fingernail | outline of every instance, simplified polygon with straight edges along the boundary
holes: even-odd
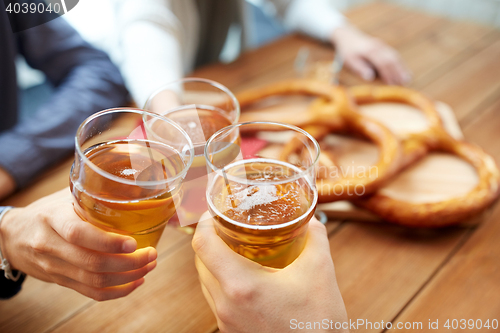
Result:
[[[148,257],[148,261],[151,262],[157,259],[157,254],[156,250],[153,249],[149,251]]]
[[[153,270],[157,265],[157,263],[158,262],[154,261],[150,263],[149,263],[147,267],[147,271],[149,272]]]
[[[129,239],[125,241],[122,246],[122,251],[126,253],[131,253],[135,251],[137,246],[137,241],[136,243],[135,239]]]

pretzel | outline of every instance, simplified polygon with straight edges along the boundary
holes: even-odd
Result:
[[[362,135],[377,145],[380,151],[378,160],[374,167],[379,171],[375,174],[370,173],[362,177],[337,177],[333,178],[325,177],[318,177],[317,182],[319,197],[319,202],[328,202],[347,199],[374,192],[393,176],[400,167],[401,147],[399,141],[392,132],[378,122],[353,111],[354,107],[344,88],[334,86],[314,80],[307,80],[297,79],[247,91],[237,95],[241,109],[268,97],[279,95],[294,95],[298,94],[319,97],[311,105],[306,112],[285,120],[285,122],[302,128],[309,132],[318,141],[331,132],[347,132]],[[283,121],[284,119],[278,115],[271,113],[266,114],[251,112],[243,113],[240,121]],[[323,152],[321,156],[320,165],[329,168],[337,168],[333,157]],[[285,159],[298,148],[296,140],[291,140],[285,147],[281,157]]]
[[[478,174],[479,182],[475,188],[465,195],[434,203],[411,203],[392,198],[378,192],[366,198],[356,199],[354,203],[378,215],[387,221],[408,226],[423,227],[442,227],[459,223],[479,213],[489,206],[499,195],[500,173],[493,159],[477,146],[455,139],[447,133],[435,108],[435,104],[423,95],[407,88],[391,86],[357,86],[349,89],[350,94],[358,105],[376,102],[396,102],[408,104],[422,111],[429,124],[429,128],[423,132],[410,134],[401,138],[403,147],[402,170],[431,151],[438,151],[450,153],[457,156],[471,164]]]
[[[458,223],[483,211],[498,197],[500,190],[500,173],[493,159],[477,146],[455,139],[446,132],[433,102],[423,95],[407,88],[391,86],[358,86],[350,88],[347,96],[345,90],[339,87],[333,87],[321,82],[310,80],[292,80],[237,95],[243,108],[257,101],[275,95],[305,94],[319,97],[311,105],[306,113],[285,119],[275,114],[247,113],[242,116],[243,121],[261,120],[282,121],[301,127],[311,133],[318,141],[331,132],[347,131],[353,133],[360,133],[378,145],[381,153],[376,166],[380,169],[379,177],[371,177],[360,179],[333,179],[323,178],[319,174],[317,182],[320,202],[328,202],[345,199],[352,199],[356,205],[368,209],[388,221],[402,225],[418,227],[442,227]],[[380,187],[392,176],[416,162],[432,151],[440,151],[454,154],[472,165],[478,174],[479,182],[475,188],[465,195],[436,203],[416,203],[406,202],[392,198],[375,191]],[[361,115],[352,101],[358,105],[379,102],[395,102],[408,104],[422,111],[429,125],[426,131],[399,136],[400,146],[394,142],[394,138],[384,126]],[[360,185],[365,186],[368,197],[338,195],[331,191],[338,185],[352,189]],[[334,156],[322,150],[320,162],[323,166],[336,167]],[[293,153],[298,145],[292,139],[281,153],[284,160]]]

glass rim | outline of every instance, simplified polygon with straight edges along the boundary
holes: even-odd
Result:
[[[161,115],[164,117],[175,122],[175,120],[170,118],[168,118],[168,116],[176,112],[181,112],[187,110],[192,110],[194,106],[195,111],[196,109],[197,111],[197,105],[195,104],[189,104],[180,106],[177,107],[169,110],[163,114]],[[206,143],[209,140],[205,140],[205,141],[197,143],[193,143],[193,144],[195,148],[199,148],[204,147]],[[234,125],[238,123],[239,115],[240,114],[238,114],[236,119],[232,122],[231,121],[231,125],[226,126],[226,127]],[[202,156],[200,155],[202,154],[198,155],[196,156]]]
[[[241,113],[240,106],[239,102],[233,93],[225,86],[215,81],[209,79],[193,77],[188,77],[179,79],[166,84],[157,89],[149,96],[144,105],[145,110],[150,101],[155,97],[161,92],[167,89],[167,87],[171,86],[175,84],[190,82],[206,83],[222,91],[228,95],[235,106],[236,115],[235,119],[231,124],[236,124],[239,120]],[[165,113],[167,114],[183,106],[173,108]],[[189,105],[197,105],[192,103]]]
[[[307,211],[296,218],[294,220],[279,224],[271,225],[257,225],[247,224],[233,220],[228,217],[218,210],[213,203],[209,198],[208,188],[207,186],[206,197],[207,203],[212,211],[216,213],[219,217],[223,219],[229,223],[243,228],[255,230],[268,230],[279,229],[287,227],[297,223],[301,220],[306,216],[311,213],[312,210],[316,208],[318,201],[318,193],[315,184],[310,184],[312,189],[314,193],[313,197],[313,201]],[[310,181],[306,179],[306,183]]]
[[[280,181],[272,182],[272,184],[277,184],[289,182],[303,177],[303,175],[313,171],[319,159],[320,153],[320,148],[319,144],[315,138],[310,134],[306,131],[296,126],[288,124],[278,122],[258,121],[239,123],[229,126],[223,128],[218,131],[211,136],[207,141],[204,148],[204,155],[207,165],[210,166],[211,170],[219,174],[219,173],[223,172],[224,168],[219,168],[214,165],[209,158],[208,148],[216,138],[225,133],[227,133],[237,128],[244,126],[260,124],[265,125],[271,125],[288,128],[289,129],[302,134],[306,136],[313,144],[317,155],[313,159],[312,164],[305,169],[298,169],[301,171],[293,177]],[[258,159],[265,159],[276,160],[280,162],[285,162],[272,158],[255,158]],[[264,184],[271,184],[271,182],[267,182],[269,183]]]
[[[194,158],[194,146],[188,134],[175,122],[163,116],[149,111],[137,108],[119,107],[121,108],[113,108],[107,109],[94,113],[83,121],[78,128],[75,135],[75,148],[76,152],[83,162],[87,165],[94,171],[104,177],[124,184],[136,186],[146,186],[166,184],[170,183],[185,175],[191,166]],[[134,181],[118,177],[100,168],[88,159],[82,151],[80,146],[78,137],[81,130],[93,120],[105,114],[122,113],[133,113],[143,116],[140,118],[144,121],[144,115],[149,115],[160,119],[174,126],[186,139],[189,147],[190,155],[189,160],[181,171],[173,177],[159,181]]]

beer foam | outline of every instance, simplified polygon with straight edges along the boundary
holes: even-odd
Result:
[[[124,176],[129,176],[134,175],[139,171],[137,170],[132,168],[128,168],[126,169],[122,169],[120,173]]]
[[[241,203],[236,207],[240,210],[249,210],[257,206],[261,205],[265,205],[273,202],[279,199],[276,186],[272,185],[273,186],[251,186],[241,191],[234,194],[234,198]]]

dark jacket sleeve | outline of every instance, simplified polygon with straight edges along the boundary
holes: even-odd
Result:
[[[9,280],[8,279],[4,277],[3,271],[0,271],[0,300],[3,299],[7,299],[12,297],[16,295],[21,289],[21,288],[26,276],[23,273],[21,276],[16,282]],[[16,275],[18,271],[13,271],[13,274]]]
[[[37,110],[34,116],[18,124],[13,128],[0,134],[0,166],[9,172],[15,179],[18,187],[24,187],[42,170],[58,160],[70,154],[74,148],[74,137],[79,124],[90,115],[103,109],[125,105],[127,101],[127,92],[118,69],[113,65],[105,53],[90,46],[79,35],[63,18],[59,17],[49,22],[18,33],[17,39],[20,53],[25,57],[29,65],[44,72],[51,83],[56,87],[56,91],[46,103]],[[44,20],[43,14],[16,17],[17,20]],[[37,22],[15,22],[19,25],[35,26]]]

